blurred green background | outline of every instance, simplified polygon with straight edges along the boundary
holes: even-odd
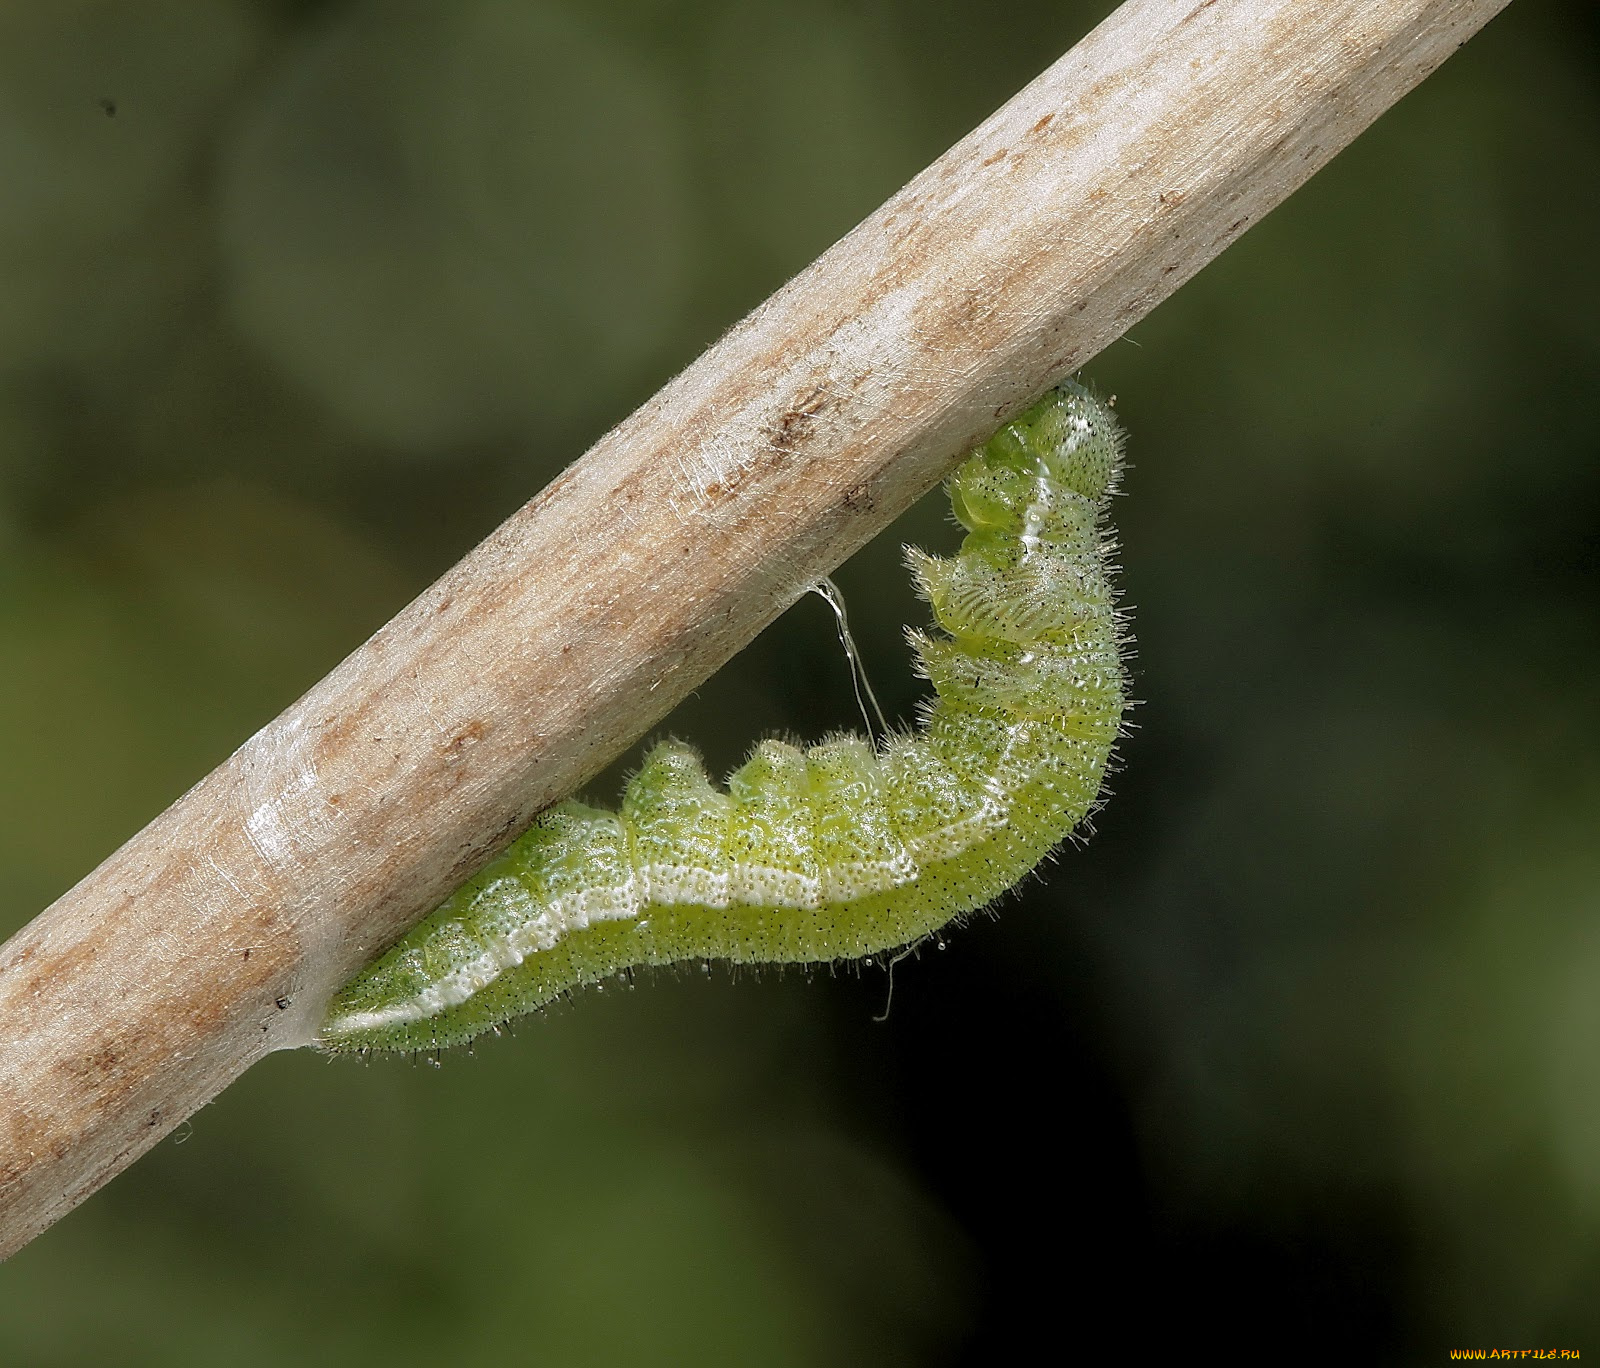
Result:
[[[1141,708],[1096,839],[936,951],[899,965],[889,1020],[882,967],[831,975],[674,974],[579,1000],[439,1069],[273,1056],[0,1272],[0,1362],[10,1365],[523,1362],[557,1365],[1001,1363],[1040,1340],[1062,1356],[1216,1346],[1293,1361],[1432,1362],[1452,1346],[1600,1347],[1600,267],[1600,25],[1590,0],[1521,0],[1323,174],[1087,371],[1119,399],[1135,464],[1120,511]],[[389,0],[69,0],[0,8],[0,932],[22,924],[299,693],[705,345],[1063,51],[1112,6],[1027,0]],[[808,598],[669,721],[725,769],[756,735],[853,725],[854,702],[828,610]],[[839,574],[879,697],[907,719],[916,700],[899,626],[921,617],[897,567],[899,540],[953,544],[937,495]]]

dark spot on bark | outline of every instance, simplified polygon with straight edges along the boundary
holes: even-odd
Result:
[[[486,735],[486,727],[482,722],[476,720],[470,723],[454,736],[448,744],[447,751],[452,758],[456,758],[479,742]]]
[[[292,998],[286,996],[280,996],[275,999],[275,1005],[278,1010],[286,1010],[291,1004]]]
[[[70,1071],[81,1076],[92,1074],[108,1075],[116,1072],[120,1063],[120,1057],[115,1049],[108,1046],[84,1057],[79,1065]]]
[[[990,166],[1003,159],[1007,154],[1009,149],[1005,148],[1001,148],[982,161],[979,165],[986,166]]]
[[[1042,116],[1029,130],[1030,134],[1036,134],[1042,132],[1053,120],[1055,116],[1053,111]]]
[[[780,452],[790,451],[803,440],[813,427],[816,416],[827,407],[827,395],[821,386],[816,386],[794,406],[786,410],[767,431],[771,447]]]

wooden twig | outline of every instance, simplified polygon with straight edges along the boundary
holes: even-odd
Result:
[[[733,330],[307,694],[0,949],[0,1255],[14,1251],[130,1162],[267,1052],[306,1043],[332,990],[520,830],[547,802],[579,785],[937,480],[965,447],[1125,330],[1288,195],[1501,8],[1503,0],[1134,0]]]

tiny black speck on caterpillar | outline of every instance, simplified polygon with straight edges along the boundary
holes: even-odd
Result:
[[[706,958],[748,963],[845,961],[914,944],[1009,889],[1072,832],[1095,806],[1127,705],[1122,655],[1128,637],[1115,603],[1107,509],[1121,471],[1122,433],[1105,402],[1068,381],[973,451],[947,482],[953,510],[968,534],[953,559],[907,549],[911,569],[945,636],[909,633],[923,673],[935,687],[918,730],[877,745],[854,734],[806,748],[762,740],[722,790],[710,783],[697,752],[676,740],[657,744],[628,784],[617,813],[566,800],[547,810],[519,840],[339,992],[315,1042],[328,1051],[429,1051],[470,1040],[573,989],[640,966]]]

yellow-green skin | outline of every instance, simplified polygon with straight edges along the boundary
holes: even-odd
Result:
[[[1121,432],[1105,403],[1069,381],[974,451],[947,483],[955,514],[969,532],[953,560],[907,550],[911,568],[947,637],[910,636],[935,693],[920,730],[877,747],[859,736],[836,737],[806,750],[763,740],[722,792],[710,782],[694,749],[673,740],[656,746],[625,790],[619,814],[564,801],[337,995],[316,1042],[325,1050],[431,1050],[469,1040],[572,990],[638,966],[707,959],[750,963],[840,961],[915,943],[1010,888],[1073,830],[1095,805],[1124,713],[1123,631],[1115,606],[1106,511],[1121,465]]]

